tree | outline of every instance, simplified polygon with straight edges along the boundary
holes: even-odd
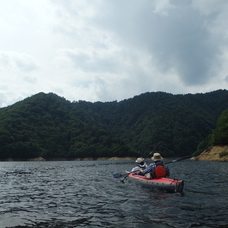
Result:
[[[212,143],[215,145],[227,145],[228,143],[228,110],[224,110],[218,119],[216,127],[214,131],[213,130],[212,139]]]

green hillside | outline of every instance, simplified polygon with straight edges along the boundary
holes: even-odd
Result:
[[[29,158],[41,156],[45,158],[62,157],[66,158],[91,157],[99,157],[106,156],[110,157],[115,156],[135,156],[136,152],[125,144],[121,139],[115,137],[103,129],[99,129],[94,126],[88,124],[82,120],[80,120],[81,115],[83,116],[84,110],[80,110],[80,107],[72,109],[72,104],[63,98],[61,98],[54,94],[48,94],[40,93],[6,108],[0,110],[0,158]]]
[[[158,142],[162,142],[159,150],[165,157],[190,155],[197,150],[197,145],[210,135],[215,127],[218,119],[222,112],[228,109],[228,90],[219,90],[213,92],[202,94],[196,94],[176,95],[160,92],[145,93],[119,102],[115,101],[111,102],[93,102],[80,101],[70,102],[63,98],[51,93],[47,94],[41,93],[35,95],[27,98],[8,107],[0,109],[0,158],[28,158],[40,156],[45,158],[62,157],[66,158],[91,157],[134,156],[147,155]]]
[[[228,145],[228,110],[226,110],[222,112],[217,121],[215,129],[198,145],[197,149],[194,153],[194,156],[198,156],[201,152],[207,149],[211,146],[221,146]],[[227,152],[224,153],[227,154]]]
[[[196,149],[198,144],[208,136],[215,127],[217,119],[223,110],[228,109],[228,91],[224,90],[220,90],[209,93],[203,94],[196,94],[176,95],[160,92],[148,93],[142,94],[133,98],[117,102],[111,102],[103,103],[99,102],[93,103],[80,101],[73,104],[75,106],[87,111],[88,115],[84,115],[84,120],[92,125],[94,124],[103,128],[109,132],[122,139],[130,146],[138,151],[141,155],[146,155],[157,142],[163,142],[159,149],[166,156],[179,156],[192,154]]]

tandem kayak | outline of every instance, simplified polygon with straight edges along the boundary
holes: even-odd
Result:
[[[174,193],[180,193],[183,191],[184,185],[184,181],[182,180],[171,179],[162,177],[160,178],[153,179],[149,179],[143,176],[130,173],[128,176],[130,180],[136,183],[139,183],[145,186],[146,186],[160,190],[167,192]]]

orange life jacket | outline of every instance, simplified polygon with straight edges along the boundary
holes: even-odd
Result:
[[[157,165],[154,172],[155,176],[155,178],[166,177],[166,171],[163,165]]]

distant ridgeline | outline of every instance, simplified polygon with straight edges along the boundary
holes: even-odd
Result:
[[[117,156],[121,157],[130,156],[144,156],[148,154],[157,143],[162,142],[157,151],[161,152],[164,157],[174,157],[194,154],[198,154],[211,144],[224,144],[227,138],[228,126],[227,110],[228,108],[228,90],[219,90],[208,93],[198,94],[174,95],[162,92],[157,92],[145,93],[119,102],[115,101],[111,102],[97,102],[93,103],[84,101],[70,102],[63,98],[51,93],[47,94],[43,93],[39,93],[33,96],[27,98],[8,107],[0,109],[0,159],[12,158],[23,159],[36,157],[53,158],[57,157],[70,159],[88,157],[110,157]],[[221,136],[226,132],[225,137]]]

